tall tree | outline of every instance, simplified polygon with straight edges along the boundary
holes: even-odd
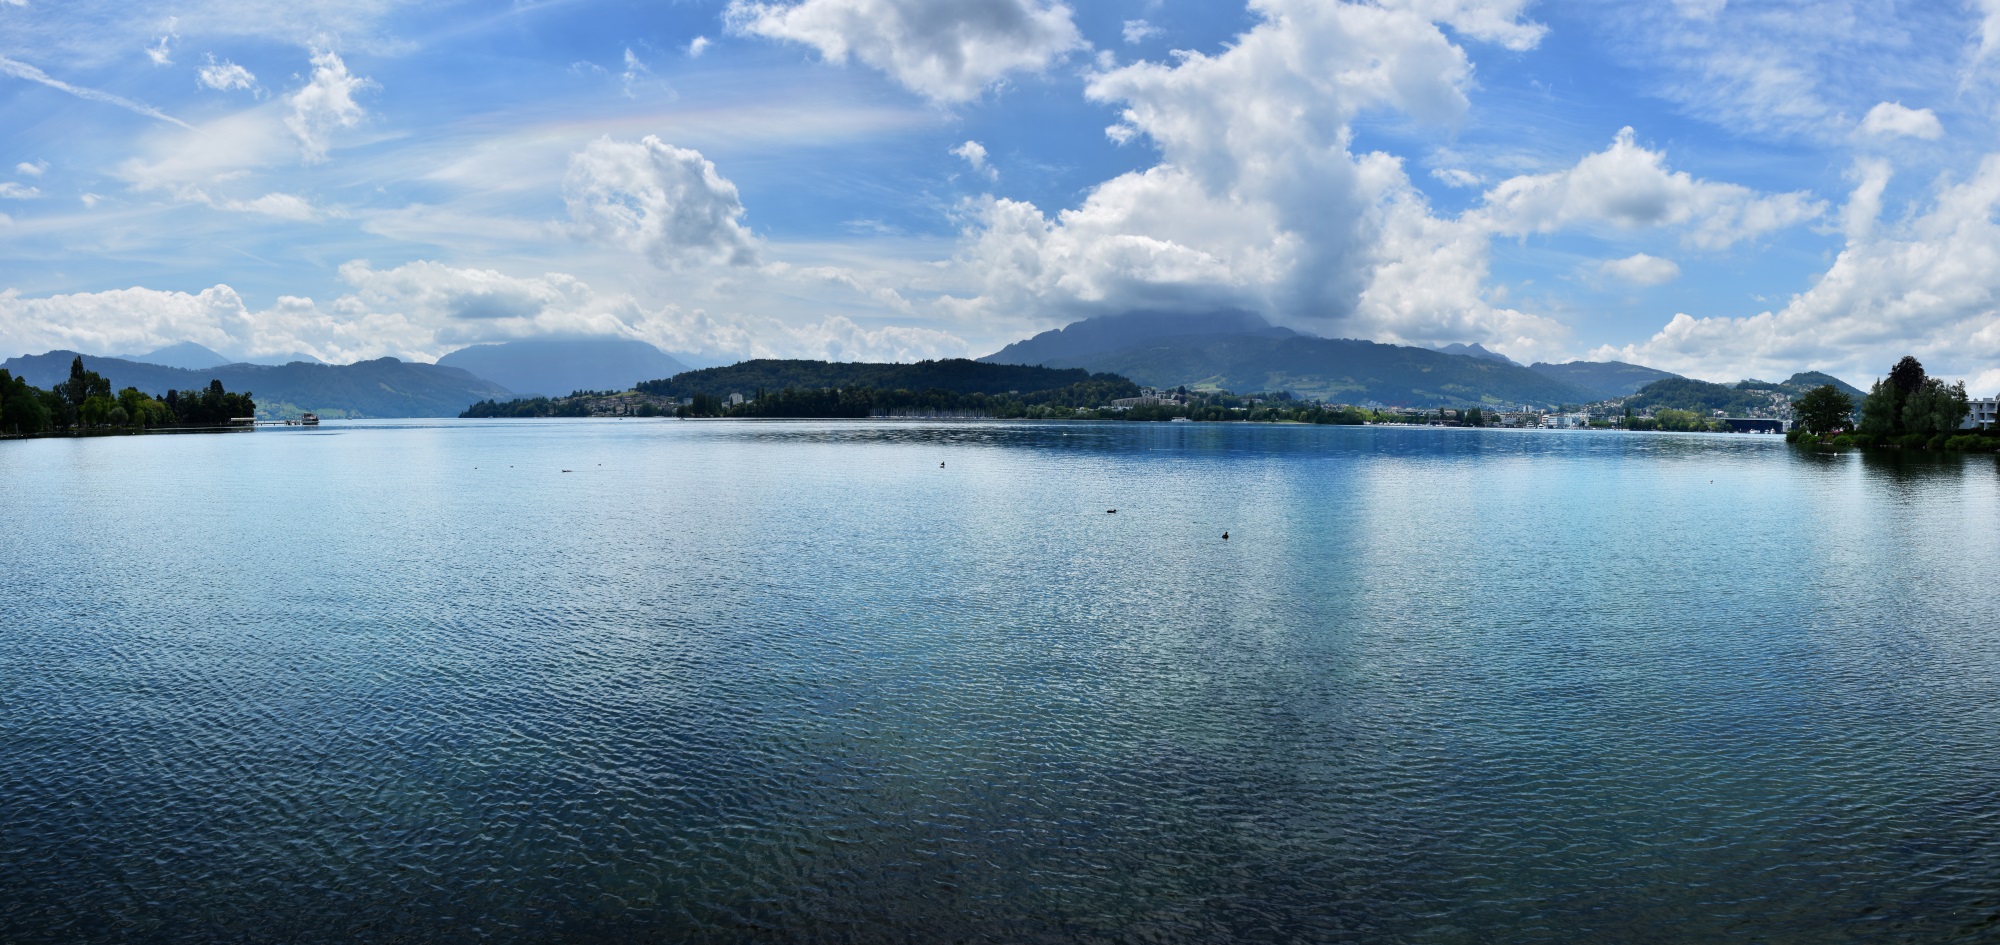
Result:
[[[1847,427],[1854,411],[1854,403],[1848,395],[1831,385],[1824,385],[1810,391],[1793,404],[1793,411],[1800,425],[1809,432],[1821,436]]]

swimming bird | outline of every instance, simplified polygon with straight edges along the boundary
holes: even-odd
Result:
[[[1115,514],[1119,510],[1115,509],[1108,509],[1106,514]]]
[[[1227,541],[1229,538],[1229,534],[1226,530],[1222,535],[1222,540]]]
[[[940,461],[940,467],[938,468],[945,468],[946,465],[945,462]]]
[[[564,473],[568,473],[572,472],[572,470],[566,469],[562,469],[561,472]]]

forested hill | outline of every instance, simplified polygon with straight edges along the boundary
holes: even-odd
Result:
[[[504,388],[459,369],[385,358],[344,365],[328,365],[297,362],[276,366],[235,363],[195,371],[83,354],[84,367],[108,378],[114,390],[130,386],[148,393],[207,388],[211,380],[221,380],[228,390],[254,392],[260,418],[294,417],[301,411],[312,411],[330,418],[353,417],[399,418],[455,416],[469,404],[510,394]],[[57,351],[46,354],[12,358],[0,365],[37,387],[47,387],[67,379],[75,352]]]
[[[911,364],[758,359],[727,366],[688,371],[669,378],[644,382],[636,386],[641,393],[674,397],[702,395],[726,397],[733,392],[751,398],[759,389],[768,391],[863,387],[884,390],[942,390],[957,394],[1000,394],[1048,391],[1094,382],[1124,388],[1131,383],[1122,377],[1083,370],[992,364],[963,359],[924,361]]]

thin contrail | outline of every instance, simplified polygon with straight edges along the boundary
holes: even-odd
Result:
[[[139,114],[176,125],[189,130],[194,130],[191,125],[147,105],[104,91],[76,86],[50,76],[38,68],[0,55],[0,73],[39,83],[84,99],[111,104]]]

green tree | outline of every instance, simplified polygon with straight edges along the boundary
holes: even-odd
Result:
[[[1854,410],[1854,403],[1850,397],[1832,385],[1824,385],[1810,391],[1793,404],[1793,411],[1800,425],[1813,434],[1823,436],[1833,431],[1847,428]]]
[[[1902,427],[1905,433],[1932,436],[1955,433],[1969,413],[1969,401],[1963,382],[1947,385],[1935,378],[1926,378],[1918,389],[1909,393],[1905,400],[1902,417]]]

